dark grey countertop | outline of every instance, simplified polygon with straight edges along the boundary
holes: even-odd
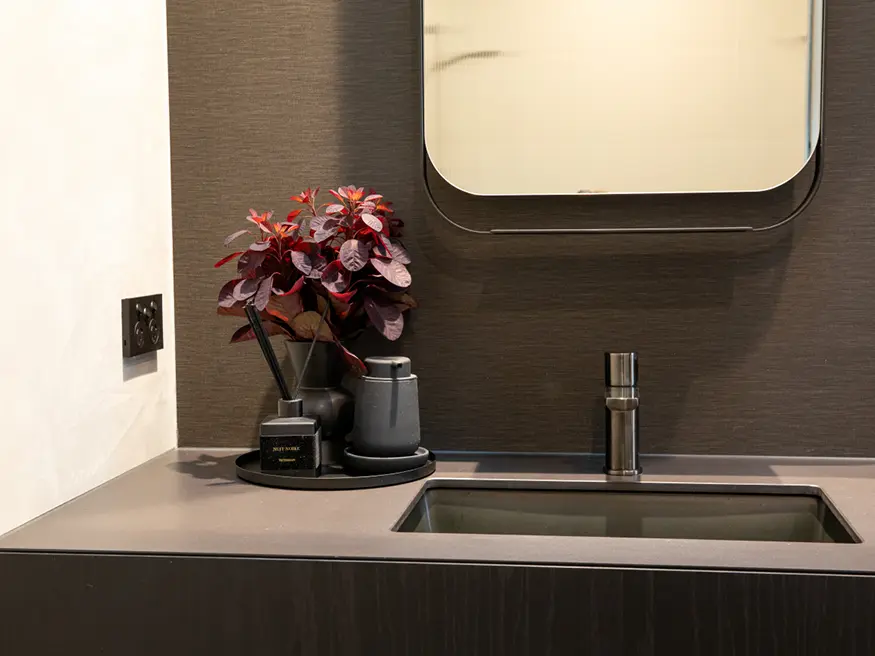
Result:
[[[1,537],[0,550],[56,551],[406,560],[810,571],[875,573],[875,460],[698,456],[644,456],[642,481],[659,482],[745,484],[794,484],[820,487],[861,538],[861,544],[822,544],[629,538],[510,536],[398,533],[390,530],[419,492],[424,481],[380,489],[321,492],[279,490],[252,485],[236,479],[233,460],[244,451],[181,449],[166,453]],[[596,457],[580,455],[508,455],[442,454],[434,478],[546,479],[568,481],[606,481]]]

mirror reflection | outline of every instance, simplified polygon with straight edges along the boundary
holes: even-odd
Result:
[[[818,140],[821,112],[822,0],[548,0],[424,0],[424,127],[427,154],[436,170],[452,185],[474,195],[499,195],[674,193],[761,191],[786,183],[804,168]]]

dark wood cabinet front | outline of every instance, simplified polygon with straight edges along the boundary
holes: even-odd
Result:
[[[875,578],[827,575],[456,564],[119,555],[4,553],[0,555],[0,653],[36,656],[60,654],[106,654],[136,656],[270,654],[399,656],[452,655],[505,656],[518,654],[671,655],[875,655]]]

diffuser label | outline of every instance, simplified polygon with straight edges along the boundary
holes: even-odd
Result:
[[[265,471],[284,471],[312,475],[320,467],[320,446],[318,436],[295,436],[262,436],[260,443],[261,468]]]

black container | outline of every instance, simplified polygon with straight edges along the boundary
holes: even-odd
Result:
[[[270,416],[260,425],[260,444],[259,448],[260,466],[262,471],[289,476],[317,477],[320,473],[322,464],[321,451],[321,431],[319,419],[302,415],[302,403],[299,399],[291,401],[280,400],[279,405],[280,416]]]

